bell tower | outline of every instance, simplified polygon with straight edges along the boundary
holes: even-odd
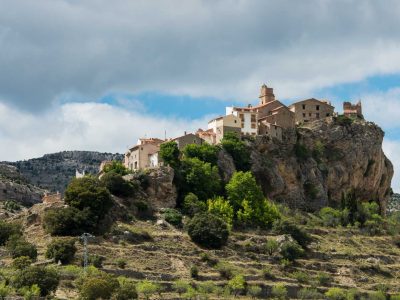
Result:
[[[273,88],[268,88],[266,84],[263,84],[261,88],[260,94],[259,99],[260,97],[260,105],[262,105],[270,102],[275,101],[275,96],[273,92]]]

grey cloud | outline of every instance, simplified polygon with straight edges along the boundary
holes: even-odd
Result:
[[[211,1],[127,1],[83,1],[41,0],[33,1],[11,0],[0,0],[0,34],[0,97],[11,104],[30,110],[39,110],[46,107],[61,95],[68,93],[76,93],[92,99],[110,90],[120,90],[136,92],[151,90],[169,93],[183,93],[195,96],[211,96],[227,99],[233,98],[242,99],[254,98],[261,81],[272,82],[281,97],[306,96],[314,89],[337,83],[360,79],[375,73],[400,72],[400,36],[396,28],[400,28],[400,3],[396,1],[274,1],[235,1],[231,0]]]

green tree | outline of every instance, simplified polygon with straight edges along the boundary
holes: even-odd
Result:
[[[108,191],[101,183],[97,178],[87,176],[82,178],[76,178],[72,179],[65,192],[65,202],[70,206],[82,210],[88,207],[92,215],[100,220],[106,215],[113,204],[110,193]]]
[[[32,261],[32,260],[30,257],[26,256],[21,256],[14,259],[12,265],[15,269],[20,270],[21,270],[25,269],[31,265]]]
[[[160,146],[160,151],[159,153],[161,158],[164,162],[166,164],[171,166],[171,167],[175,169],[180,166],[179,165],[180,163],[179,159],[180,153],[177,143],[173,141],[169,141],[169,142],[162,143]]]
[[[218,157],[218,153],[221,149],[217,146],[208,144],[209,143],[204,143],[200,145],[196,144],[190,144],[186,145],[183,151],[184,156],[188,158],[197,158],[205,162],[211,163],[213,165],[217,165]]]
[[[8,240],[11,236],[20,235],[22,235],[21,226],[21,225],[14,223],[10,223],[0,220],[0,246],[1,246],[5,245]]]
[[[60,280],[59,275],[54,269],[44,267],[40,266],[31,266],[18,272],[13,281],[13,286],[19,289],[25,287],[30,287],[36,284],[40,288],[40,292],[41,296],[46,296],[57,289]]]
[[[222,147],[231,155],[235,163],[237,169],[242,171],[246,171],[250,169],[250,153],[245,144],[236,133],[232,132],[227,132],[224,136],[221,142]]]
[[[6,245],[6,246],[10,253],[13,258],[24,256],[28,257],[32,260],[36,260],[37,256],[37,249],[35,245],[26,241],[25,239],[20,236],[16,235],[18,236],[12,236],[8,241]]]
[[[272,294],[276,299],[283,300],[287,298],[287,290],[286,286],[282,283],[277,283],[272,289]]]
[[[292,242],[288,241],[289,242],[285,242],[281,245],[280,252],[280,253],[284,259],[286,259],[290,261],[293,261],[300,257],[304,254],[304,251],[299,244],[295,241]]]
[[[46,258],[54,259],[56,263],[60,261],[62,264],[66,264],[70,263],[73,259],[77,249],[75,246],[75,239],[58,239],[53,241],[48,245],[46,253]]]
[[[230,228],[232,228],[233,222],[234,212],[232,206],[231,206],[229,201],[224,199],[224,198],[219,196],[213,199],[209,199],[207,202],[208,210],[208,212],[214,214],[222,219],[229,227]]]
[[[102,176],[100,180],[103,185],[114,195],[124,197],[133,196],[137,189],[138,188],[134,186],[134,184],[123,179],[122,175],[119,174],[113,171],[110,171]]]
[[[233,293],[235,297],[240,293],[244,291],[246,286],[246,282],[243,276],[244,275],[237,275],[232,278],[232,279],[228,281],[228,286]]]
[[[147,280],[146,280],[139,282],[137,285],[137,289],[139,293],[143,294],[146,300],[150,299],[150,296],[159,292],[160,291],[160,287],[158,284],[151,282]]]
[[[182,215],[178,210],[170,208],[166,209],[165,208],[162,212],[162,215],[167,222],[175,226],[179,226],[178,227],[182,225]]]
[[[180,194],[185,195],[189,193],[193,193],[198,196],[199,199],[204,201],[215,196],[219,194],[221,187],[219,172],[217,167],[213,166],[209,163],[205,163],[197,158],[184,158],[181,162],[181,166],[180,171],[178,175],[180,179],[179,180]]]
[[[191,217],[192,217],[196,214],[204,212],[207,210],[207,206],[205,202],[199,200],[197,196],[196,195],[192,193],[188,193],[185,197],[184,199],[183,208],[185,214]]]
[[[220,248],[226,244],[229,236],[229,231],[227,226],[225,222],[218,217],[212,214],[208,213],[203,213],[194,216],[187,224],[188,233],[192,240],[193,241],[201,246],[208,248]]]
[[[119,281],[119,287],[115,293],[113,297],[114,300],[129,300],[136,299],[138,298],[138,294],[137,292],[135,283],[123,277],[122,277],[118,279]]]
[[[106,299],[110,299],[112,294],[116,291],[119,286],[115,279],[110,281],[108,277],[87,277],[80,288],[80,295],[82,299],[89,300]]]
[[[106,173],[113,172],[122,176],[126,175],[130,173],[131,173],[129,169],[125,167],[122,161],[113,160],[110,164],[108,164],[104,167],[103,172]]]

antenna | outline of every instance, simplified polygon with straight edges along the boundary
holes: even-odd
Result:
[[[88,240],[89,238],[93,238],[94,236],[88,233],[83,233],[79,238],[83,240],[84,248],[84,275],[86,276],[88,264],[88,248],[87,250]]]

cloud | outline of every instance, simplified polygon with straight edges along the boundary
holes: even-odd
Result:
[[[394,165],[394,172],[395,170],[394,176],[392,180],[392,187],[395,192],[400,193],[400,150],[399,152],[400,146],[400,140],[393,140],[385,139],[383,143],[383,149],[385,153]]]
[[[107,104],[93,103],[72,103],[63,105],[41,114],[33,114],[20,111],[0,103],[0,138],[2,146],[0,150],[1,160],[11,161],[42,156],[43,154],[67,150],[87,150],[124,153],[128,147],[134,145],[139,137],[157,137],[164,138],[165,130],[168,138],[183,135],[185,130],[189,132],[207,125],[206,119],[202,119],[190,121],[182,119],[168,118],[155,118],[149,115],[139,114]]]
[[[279,98],[310,96],[314,89],[362,79],[369,75],[400,72],[400,32],[392,29],[400,27],[399,9],[400,1],[388,0],[384,3],[372,0],[360,1],[292,1],[288,0],[270,1],[219,0],[215,1],[199,0],[142,1],[70,0],[40,0],[34,1],[0,0],[1,6],[7,8],[0,11],[0,97],[9,103],[25,110],[38,111],[46,108],[66,93],[75,93],[89,99],[97,99],[111,91],[121,91],[135,93],[150,91],[175,94],[185,94],[195,97],[209,96],[214,98],[247,100],[256,98],[260,84],[264,81],[274,86]]]

